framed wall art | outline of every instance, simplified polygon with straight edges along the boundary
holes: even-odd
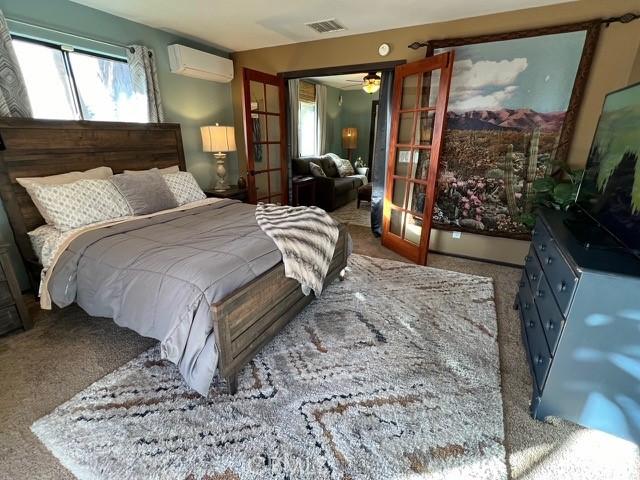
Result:
[[[427,56],[455,48],[456,53],[447,116],[447,125],[439,171],[437,202],[433,215],[434,228],[528,240],[535,202],[534,180],[554,173],[555,166],[566,161],[573,132],[599,33],[600,25],[598,21],[549,28],[475,37],[431,41],[427,43]]]

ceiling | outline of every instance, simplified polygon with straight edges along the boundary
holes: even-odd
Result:
[[[309,80],[339,89],[344,90],[361,90],[363,78],[368,74],[366,73],[356,73],[354,74],[335,75],[318,77],[308,77]]]
[[[458,0],[404,0],[400,2],[392,0],[278,0],[274,1],[256,0],[155,0],[151,3],[147,0],[72,0],[78,3],[166,31],[172,32],[231,51],[240,51],[271,46],[295,43],[444,21],[565,2],[571,0],[486,0],[480,1]],[[344,31],[320,34],[308,27],[305,23],[334,18],[347,27]]]

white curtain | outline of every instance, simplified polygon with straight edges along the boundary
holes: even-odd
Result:
[[[13,46],[11,36],[2,11],[0,11],[0,116],[9,117],[24,117],[28,118],[32,117],[32,111],[26,87]]]
[[[289,113],[289,132],[290,150],[291,158],[299,158],[299,153],[298,133],[299,125],[299,97],[300,83],[299,79],[293,79],[288,82],[290,112]]]
[[[319,156],[325,154],[326,142],[326,128],[327,120],[326,122],[327,92],[326,85],[316,84],[315,88],[316,94],[316,110],[317,120],[316,124],[317,128],[315,154]]]
[[[153,51],[144,46],[138,45],[129,45],[127,51],[127,58],[130,69],[135,92],[146,95],[148,106],[148,116],[149,122],[164,122],[164,115],[159,88],[157,72]]]

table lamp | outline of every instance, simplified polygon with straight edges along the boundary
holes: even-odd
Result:
[[[227,172],[225,166],[226,152],[236,151],[234,131],[234,127],[228,126],[221,126],[217,123],[212,126],[202,126],[201,131],[203,147],[203,152],[213,152],[216,163],[216,168],[215,172],[218,178],[213,190],[224,191],[229,189],[229,185],[226,181],[226,176]]]

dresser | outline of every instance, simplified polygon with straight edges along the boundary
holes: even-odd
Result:
[[[583,225],[588,220],[576,212],[549,211],[542,211],[532,232],[532,241],[519,284],[515,304],[522,326],[522,338],[531,372],[533,386],[531,413],[533,417],[541,420],[549,416],[562,417],[584,426],[598,429],[640,443],[640,260],[614,245],[598,246],[588,241],[589,233],[578,239],[572,226]]]
[[[11,264],[6,245],[0,245],[0,335],[10,332],[19,328],[30,329],[33,325],[27,309],[24,303],[19,285]]]

